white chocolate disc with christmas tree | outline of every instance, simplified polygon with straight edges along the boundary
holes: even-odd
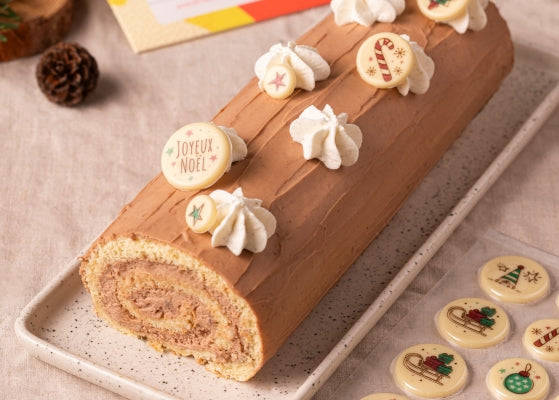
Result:
[[[231,164],[232,144],[227,134],[214,124],[201,122],[187,125],[179,129],[168,139],[161,156],[161,166],[163,174],[171,185],[180,190],[192,190],[201,189],[211,186],[224,174]]]
[[[397,394],[391,393],[375,393],[377,394],[372,394],[364,397],[360,400],[409,400],[405,397]]]
[[[549,361],[559,361],[559,319],[542,319],[530,324],[526,329],[523,336],[523,342],[525,347],[535,356],[541,359]]]
[[[204,195],[198,195],[191,200],[187,206],[185,217],[187,224],[191,230],[197,233],[204,233],[214,228],[217,222],[218,213],[215,201],[210,196]]]
[[[363,80],[374,87],[381,88],[394,88],[405,82],[413,68],[415,63],[415,56],[409,42],[399,35],[391,32],[382,32],[374,35],[365,40],[359,49],[356,60],[357,71]]]
[[[455,350],[449,347],[437,344],[419,344],[406,349],[398,356],[393,365],[393,378],[400,389],[412,396],[417,396],[425,398],[439,398],[449,396],[459,392],[466,384],[468,377],[468,369],[465,361]]]
[[[501,301],[515,303],[530,303],[541,299],[548,294],[550,286],[550,278],[545,268],[535,261],[521,256],[501,256],[488,261],[481,269],[479,275],[479,283],[482,289],[490,296]]]
[[[479,298],[462,298],[451,302],[444,307],[439,313],[436,319],[437,324],[437,328],[441,336],[450,342],[465,348],[484,348],[492,346],[506,339],[510,330],[510,324],[509,319],[506,313],[502,308],[490,301]]]
[[[296,85],[296,76],[292,68],[286,64],[276,64],[271,66],[267,69],[262,82],[262,86],[265,92],[273,98],[280,99],[285,99],[293,93]]]
[[[420,10],[426,17],[435,21],[444,22],[456,19],[466,14],[469,0],[417,0],[418,5]]]
[[[486,379],[486,385],[493,397],[499,400],[540,400],[545,398],[549,392],[550,384],[550,380],[548,374],[542,366],[536,362],[528,359],[520,358],[511,358],[499,362],[492,367],[488,373]]]

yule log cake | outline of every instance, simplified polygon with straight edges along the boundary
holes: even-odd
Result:
[[[410,1],[393,23],[374,23],[372,27],[351,23],[339,26],[330,14],[296,42],[314,47],[332,69],[328,78],[317,83],[313,91],[297,89],[287,99],[272,99],[254,79],[212,119],[216,125],[234,128],[249,148],[245,159],[238,162],[212,186],[203,190],[176,190],[162,174],[152,180],[120,214],[84,255],[80,271],[84,284],[91,293],[96,313],[121,331],[146,339],[155,348],[193,357],[217,375],[238,380],[248,380],[262,367],[389,221],[416,186],[498,88],[513,65],[513,48],[508,29],[493,3],[486,8],[487,24],[483,29],[459,34],[448,24],[434,22],[420,13],[414,1]],[[258,198],[276,219],[276,228],[261,252],[242,251],[238,257],[225,247],[213,247],[210,233],[196,233],[185,224],[187,206],[193,197],[220,189],[231,193],[240,187],[248,198]],[[365,82],[356,69],[356,57],[361,44],[373,34],[383,32],[404,34],[421,46],[436,66],[427,92],[403,96],[395,89],[378,89]],[[348,113],[348,123],[357,125],[362,131],[358,160],[351,165],[332,170],[316,159],[306,160],[290,132],[290,126],[309,105],[321,109],[329,105],[335,113]]]

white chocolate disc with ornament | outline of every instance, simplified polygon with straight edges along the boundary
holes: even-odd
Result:
[[[381,88],[394,88],[405,82],[414,67],[415,62],[415,56],[409,42],[399,35],[389,32],[382,32],[374,35],[365,40],[359,49],[356,60],[357,71],[363,80],[374,87]]]
[[[226,171],[230,165],[232,149],[231,141],[223,131],[213,124],[200,122],[187,125],[179,129],[168,139],[161,156],[161,166],[163,174],[171,185],[180,190],[196,190],[208,187],[215,183]]]
[[[364,397],[360,400],[409,400],[405,397],[397,394],[389,393],[375,393],[377,394],[372,394]]]
[[[400,389],[412,396],[417,396],[425,398],[439,398],[449,396],[458,393],[465,385],[468,379],[468,369],[465,361],[455,350],[449,347],[437,344],[419,344],[406,349],[398,356],[393,365],[393,378]]]
[[[278,99],[285,99],[293,93],[296,85],[296,75],[292,68],[286,64],[276,64],[268,67],[262,81],[264,91],[273,98]]]
[[[529,325],[524,332],[523,339],[524,346],[535,356],[541,359],[549,361],[559,361],[559,319],[542,319]]]
[[[479,283],[482,289],[490,296],[501,301],[520,304],[534,302],[543,298],[548,294],[550,286],[550,278],[545,268],[535,261],[521,256],[501,256],[488,261],[481,269],[479,275]]]
[[[214,228],[217,222],[218,217],[217,207],[214,200],[210,196],[204,195],[198,195],[191,199],[186,209],[185,216],[186,222],[190,229],[196,233],[204,233]]]
[[[428,18],[440,22],[447,22],[464,16],[467,11],[469,0],[417,0],[420,11]]]
[[[545,398],[549,392],[550,384],[550,380],[548,374],[542,366],[536,362],[528,359],[520,358],[511,358],[499,362],[492,367],[489,371],[486,378],[486,385],[492,395],[499,400],[540,400]]]
[[[436,319],[437,328],[441,336],[450,342],[465,348],[487,348],[505,340],[509,334],[510,328],[510,324],[509,319],[506,313],[502,308],[490,301],[479,298],[461,298],[453,301],[446,305],[439,313]]]

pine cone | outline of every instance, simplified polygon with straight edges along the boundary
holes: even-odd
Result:
[[[86,49],[77,44],[61,42],[50,47],[43,53],[36,70],[36,76],[40,89],[50,101],[62,105],[71,106],[79,104],[90,93],[96,88],[99,72],[96,60],[91,55]]]

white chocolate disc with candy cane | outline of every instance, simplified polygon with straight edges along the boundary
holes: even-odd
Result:
[[[420,11],[427,17],[435,21],[444,22],[450,21],[458,18],[466,14],[469,0],[417,0]]]
[[[399,395],[391,393],[375,393],[377,394],[372,394],[364,397],[360,400],[408,400],[406,397]]]
[[[559,319],[542,319],[530,324],[526,329],[523,336],[523,342],[525,347],[535,356],[541,359],[549,361],[559,361]]]
[[[161,166],[163,174],[171,185],[180,190],[194,190],[206,188],[215,183],[226,171],[229,167],[231,162],[232,148],[231,140],[219,127],[210,123],[199,122],[186,125],[178,130],[168,139],[161,156]]]
[[[425,398],[441,398],[458,393],[465,385],[468,379],[468,369],[465,361],[455,350],[449,347],[437,344],[419,344],[406,349],[398,356],[393,365],[393,378],[400,389],[412,396],[417,396]]]
[[[540,400],[546,397],[550,388],[550,380],[548,375],[544,368],[536,362],[528,359],[520,358],[511,358],[499,362],[492,367],[489,371],[486,378],[486,385],[493,397],[499,400]]]
[[[548,294],[550,286],[550,278],[545,268],[535,261],[525,257],[517,256],[501,256],[488,261],[481,269],[479,275],[479,283],[482,289],[490,296],[501,301],[515,303],[530,303],[541,299]]]
[[[439,313],[436,319],[437,328],[441,336],[447,340],[462,347],[469,348],[486,348],[494,345],[506,339],[510,330],[510,324],[509,319],[506,313],[502,308],[490,301],[479,298],[462,298],[453,301],[446,305]]]
[[[410,74],[415,64],[415,56],[409,42],[397,34],[390,32],[382,32],[374,35],[365,40],[359,49],[356,60],[357,71],[363,80],[374,87],[381,88],[393,88],[405,82],[407,78]]]

